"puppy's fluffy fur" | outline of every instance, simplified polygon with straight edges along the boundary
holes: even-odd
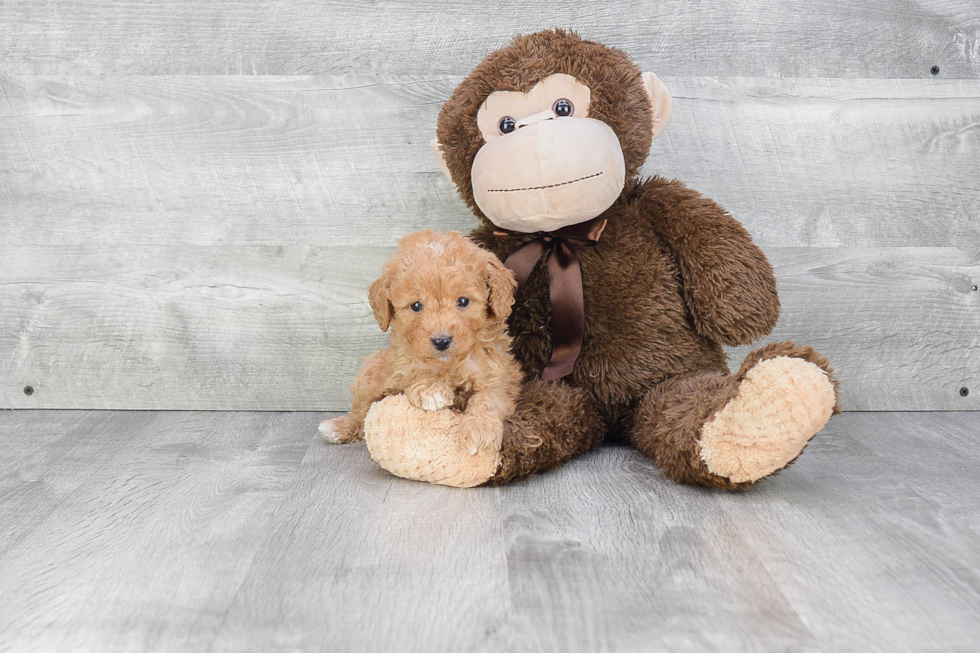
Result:
[[[464,411],[461,429],[471,454],[482,448],[492,451],[500,449],[504,420],[513,412],[520,385],[522,371],[510,354],[511,341],[506,332],[506,321],[512,309],[516,281],[496,256],[454,231],[444,235],[427,229],[403,237],[394,256],[384,265],[381,277],[369,287],[369,301],[382,331],[391,327],[390,347],[367,357],[352,386],[352,409],[347,415],[320,423],[320,430],[330,442],[344,443],[363,438],[363,421],[372,403],[386,396],[403,393],[415,407],[431,411],[449,407]]]

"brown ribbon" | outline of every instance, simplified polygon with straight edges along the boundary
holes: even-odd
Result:
[[[516,296],[520,296],[533,269],[543,256],[547,258],[552,316],[552,336],[553,350],[551,359],[542,373],[543,380],[556,380],[570,374],[579,355],[583,344],[585,320],[583,287],[579,260],[573,246],[594,246],[600,238],[607,224],[607,219],[595,218],[589,221],[565,227],[553,232],[540,232],[529,234],[505,232],[493,232],[499,238],[519,239],[528,241],[506,259],[505,264],[515,275],[518,285]]]

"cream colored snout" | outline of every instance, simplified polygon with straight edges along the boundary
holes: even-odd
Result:
[[[516,122],[516,127],[517,129],[546,120],[552,120],[557,118],[557,116],[553,110],[549,109],[531,115],[521,119]]]
[[[625,184],[625,164],[619,139],[607,123],[591,118],[568,117],[558,118],[551,109],[520,118],[513,132],[493,139],[481,148],[474,159],[471,174],[475,201],[483,213],[498,227],[520,232],[550,231],[589,220],[599,215],[617,200]]]

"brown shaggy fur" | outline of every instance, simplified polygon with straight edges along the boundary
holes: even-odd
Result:
[[[347,415],[321,423],[321,432],[339,444],[363,438],[363,421],[372,403],[390,395],[403,393],[414,406],[428,411],[449,407],[465,411],[461,429],[472,454],[480,448],[495,451],[501,447],[504,420],[513,412],[521,378],[520,369],[509,352],[511,342],[504,327],[513,303],[514,277],[496,257],[457,232],[441,235],[429,229],[404,236],[395,255],[384,266],[381,277],[369,288],[369,299],[377,321],[384,332],[391,326],[391,346],[367,358],[352,386],[352,410]],[[450,346],[443,351],[435,348],[434,338],[451,337]],[[460,306],[460,297],[467,300],[467,306]]]
[[[584,390],[559,383],[538,380],[529,382],[523,387],[519,398],[520,409],[507,420],[501,450],[501,467],[488,484],[497,485],[535,473],[549,471],[593,447],[601,441],[604,430],[600,415]]]
[[[518,240],[496,238],[497,229],[475,205],[470,175],[473,160],[483,143],[475,118],[481,105],[493,90],[526,91],[552,73],[570,73],[593,91],[588,117],[602,120],[615,130],[623,148],[628,178],[619,200],[602,214],[609,224],[596,247],[578,249],[586,308],[585,340],[572,374],[553,384],[526,385],[504,435],[504,463],[491,485],[555,467],[611,433],[622,433],[674,480],[726,489],[740,486],[709,472],[698,456],[698,438],[703,424],[735,395],[744,372],[730,376],[722,346],[745,344],[770,333],[780,315],[773,268],[742,226],[721,207],[678,182],[656,177],[642,182],[637,176],[651,146],[651,112],[639,69],[622,52],[557,29],[521,37],[484,59],[454,92],[440,113],[437,134],[451,175],[462,197],[483,223],[471,237],[503,260],[523,244]],[[543,259],[532,273],[509,321],[514,353],[530,379],[538,378],[552,354],[550,305],[547,273]],[[810,349],[786,343],[771,345],[749,355],[746,366],[772,356],[800,357],[815,363],[830,374],[825,360]]]

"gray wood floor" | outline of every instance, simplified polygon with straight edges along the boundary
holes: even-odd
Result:
[[[797,651],[976,651],[980,643],[980,413],[848,413],[836,418],[794,467],[751,492],[726,494],[672,485],[632,449],[608,445],[554,473],[498,489],[457,490],[397,480],[373,465],[363,445],[327,446],[313,434],[320,414],[52,411],[0,412],[0,650],[47,650],[560,651]]]

